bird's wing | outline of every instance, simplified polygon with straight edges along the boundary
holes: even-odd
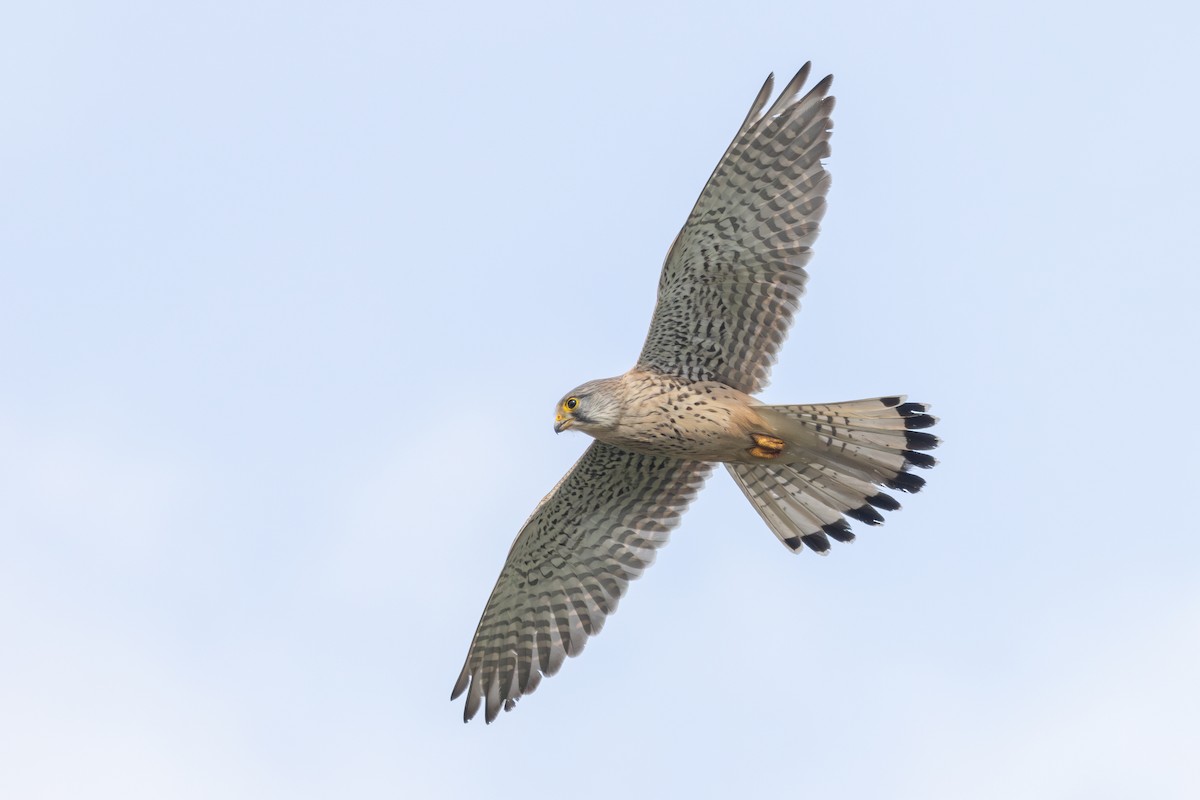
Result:
[[[824,77],[806,95],[799,96],[811,67],[807,63],[763,114],[774,83],[769,76],[740,129],[714,171],[666,257],[658,289],[657,305],[638,367],[694,380],[717,380],[749,393],[762,389],[803,292],[811,245],[818,233],[830,180],[820,160],[828,156],[834,98],[828,95],[833,76]]]
[[[502,707],[509,711],[519,697],[534,690],[543,676],[555,674],[565,658],[581,652],[588,636],[599,632],[607,615],[614,611],[630,580],[638,577],[651,562],[712,469],[709,464],[636,454],[596,441],[538,506],[516,537],[485,609],[450,699],[467,692],[463,721],[470,720],[485,703],[485,718],[490,724]]]

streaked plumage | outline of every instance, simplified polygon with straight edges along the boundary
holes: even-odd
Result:
[[[655,313],[639,361],[626,375],[584,383],[559,401],[555,429],[577,428],[597,439],[521,527],[485,609],[451,698],[466,694],[465,721],[483,707],[488,723],[558,669],[566,656],[576,655],[615,609],[629,581],[642,574],[716,463],[724,463],[766,524],[790,550],[829,551],[831,539],[844,543],[854,538],[846,517],[873,526],[900,504],[880,487],[915,493],[925,481],[908,470],[935,464],[925,451],[938,445],[937,438],[920,430],[935,424],[926,407],[897,396],[822,405],[764,405],[749,395],[762,389],[798,305],[830,182],[821,160],[828,156],[834,98],[828,95],[831,75],[800,97],[810,66],[806,64],[764,114],[773,84],[769,76],[735,138],[714,171],[664,262]]]

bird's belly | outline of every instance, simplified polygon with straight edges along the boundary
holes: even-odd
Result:
[[[666,387],[660,390],[641,393],[624,411],[620,423],[602,438],[609,443],[636,452],[694,460],[713,461],[741,460],[747,448],[754,445],[750,435],[762,422],[753,409],[757,401],[745,394],[722,384],[709,382]]]

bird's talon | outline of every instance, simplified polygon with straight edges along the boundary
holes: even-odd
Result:
[[[783,440],[776,437],[760,434],[751,434],[756,446],[747,450],[751,455],[757,458],[764,459],[773,459],[778,457],[783,451],[785,444]]]

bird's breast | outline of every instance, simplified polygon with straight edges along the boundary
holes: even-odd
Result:
[[[704,461],[736,460],[744,450],[753,444],[751,433],[762,427],[762,420],[754,409],[758,402],[744,393],[718,382],[686,382],[675,378],[644,374],[627,385],[626,399],[618,424],[602,438],[611,444],[638,452]]]

